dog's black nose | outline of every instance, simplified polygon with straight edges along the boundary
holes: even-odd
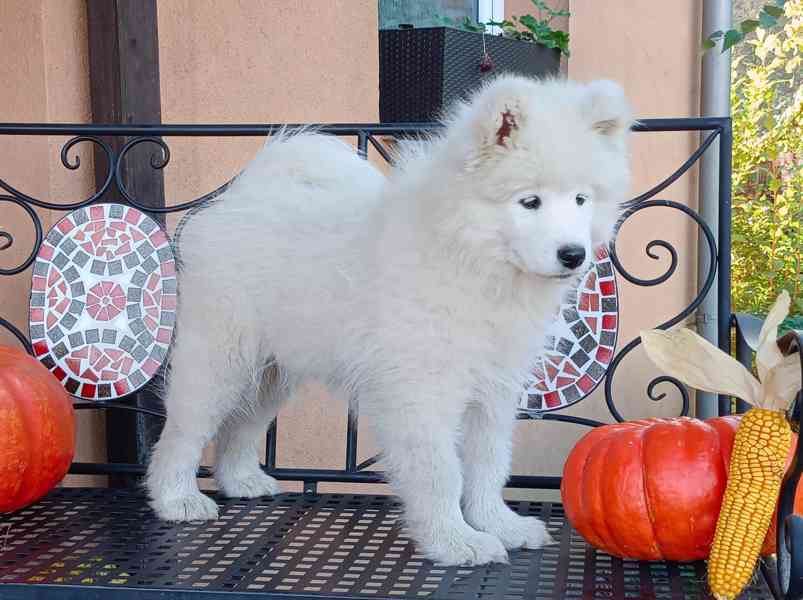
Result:
[[[581,265],[584,262],[586,254],[585,249],[579,245],[566,245],[558,248],[557,255],[561,264],[570,269],[574,269]]]

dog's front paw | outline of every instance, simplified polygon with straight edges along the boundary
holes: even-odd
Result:
[[[216,478],[226,496],[238,498],[256,498],[264,496],[272,496],[281,493],[280,486],[276,480],[261,471],[259,471],[248,475],[239,477],[229,477],[217,475]]]
[[[202,520],[216,520],[218,516],[218,506],[215,501],[199,491],[183,496],[166,499],[153,499],[150,505],[162,520],[180,522]]]
[[[543,522],[535,517],[523,517],[508,509],[507,511],[492,518],[483,519],[480,523],[476,519],[469,521],[473,526],[498,538],[507,549],[517,549],[522,548],[537,549],[554,542]]]
[[[507,551],[500,540],[492,535],[475,530],[469,527],[448,531],[436,536],[432,536],[422,547],[423,554],[430,560],[443,565],[481,565],[494,562],[503,563],[508,563]]]

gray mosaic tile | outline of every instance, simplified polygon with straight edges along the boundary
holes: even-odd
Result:
[[[588,356],[582,349],[578,349],[571,357],[572,361],[579,367],[582,367],[590,360]]]
[[[90,258],[89,255],[82,250],[79,250],[72,259],[74,263],[80,266],[80,267],[84,267]]]
[[[98,329],[90,329],[85,331],[86,343],[89,344],[94,344],[100,342],[100,334]]]

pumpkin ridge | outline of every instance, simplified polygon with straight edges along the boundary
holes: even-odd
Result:
[[[14,498],[14,503],[19,503],[21,499],[27,496],[30,492],[30,488],[31,482],[28,480],[33,469],[34,472],[38,466],[39,458],[33,450],[35,446],[30,443],[30,439],[35,433],[32,429],[31,417],[28,404],[20,404],[17,413],[19,416],[19,423],[22,430],[22,439],[29,441],[23,444],[27,459],[22,470],[19,474],[20,481],[20,485]],[[25,383],[20,376],[11,373],[11,377],[5,380],[6,385],[12,389],[12,397],[19,397],[31,392],[26,389]]]
[[[603,535],[596,534],[606,540],[608,545],[612,549],[611,553],[621,556],[625,555],[624,554],[617,538],[613,535],[612,530],[607,520],[607,511],[601,511],[601,517],[600,521],[603,528]],[[610,452],[613,441],[610,436],[606,436],[607,444],[604,448],[604,455],[602,461],[604,471],[607,471],[607,467],[610,459]],[[598,490],[599,495],[603,493]]]
[[[604,428],[597,428],[587,435],[595,435],[599,433],[599,438],[596,442],[596,444],[604,443],[607,439],[610,446],[610,438],[616,431],[612,428],[608,429]],[[585,484],[588,477],[589,464],[593,455],[593,452],[588,452],[584,459],[582,467],[580,480]],[[611,536],[601,535],[597,529],[593,520],[586,521],[586,526],[590,528],[594,536],[600,543],[600,545],[605,545],[604,540],[609,539]],[[584,494],[577,494],[576,500],[580,509],[578,513],[583,514],[585,511]]]
[[[654,517],[654,513],[646,480],[647,470],[644,466],[645,464],[645,450],[646,444],[644,439],[645,437],[645,432],[650,428],[643,428],[640,433],[642,439],[642,443],[640,449],[640,462],[642,466],[641,472],[642,474],[642,486],[644,491],[645,503],[646,508],[651,531],[655,546],[660,554],[663,558],[664,554],[655,528]]]

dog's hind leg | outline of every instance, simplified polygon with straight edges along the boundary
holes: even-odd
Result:
[[[543,522],[536,518],[520,516],[508,507],[504,501],[502,493],[511,469],[512,437],[515,420],[515,401],[503,402],[505,394],[502,390],[499,398],[488,399],[486,403],[471,403],[463,415],[463,434],[461,452],[464,479],[463,498],[463,511],[467,522],[477,529],[496,536],[509,549],[526,547],[535,549],[551,542],[551,538]]]
[[[216,441],[216,457],[215,478],[223,492],[230,497],[242,497],[251,498],[279,493],[280,489],[276,480],[265,473],[260,466],[259,453],[259,442],[264,439],[267,428],[285,402],[293,391],[293,387],[277,366],[271,364],[264,372],[254,405],[233,412],[221,428]]]
[[[212,439],[218,428],[243,401],[256,396],[255,368],[250,362],[253,349],[240,346],[233,335],[231,343],[221,337],[217,338],[204,327],[191,327],[186,323],[179,323],[179,334],[173,351],[166,402],[167,418],[163,432],[153,451],[146,480],[152,507],[162,519],[173,521],[204,520],[215,519],[218,513],[217,503],[199,491],[196,476],[203,449]]]

